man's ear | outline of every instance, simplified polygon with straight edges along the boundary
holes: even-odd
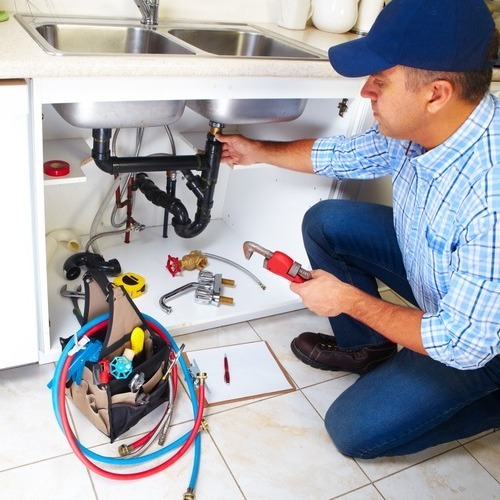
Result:
[[[429,92],[428,102],[427,107],[429,112],[434,113],[442,109],[450,100],[452,98],[455,91],[453,86],[450,81],[444,80],[436,80],[430,83]]]

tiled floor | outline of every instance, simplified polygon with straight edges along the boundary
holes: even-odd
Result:
[[[500,432],[490,432],[463,443],[455,442],[411,456],[370,461],[353,460],[338,454],[323,428],[323,417],[332,400],[356,379],[353,375],[315,370],[299,362],[290,352],[289,343],[294,336],[303,330],[328,331],[327,319],[316,317],[307,311],[299,311],[179,337],[188,350],[262,340],[268,342],[299,389],[283,395],[213,407],[206,414],[209,430],[203,433],[201,470],[195,496],[199,500],[246,499],[250,500],[359,499],[500,499]],[[52,377],[54,365],[20,367],[0,372],[1,423],[0,434],[0,495],[2,499],[85,499],[181,499],[187,487],[191,471],[192,450],[165,471],[145,479],[133,481],[114,481],[87,471],[71,451],[55,421],[46,384]],[[72,415],[81,443],[104,455],[115,453],[116,444],[111,445],[73,409]],[[184,391],[180,391],[174,413],[173,425],[168,438],[169,442],[190,429],[189,399]],[[149,427],[156,421],[153,413]]]

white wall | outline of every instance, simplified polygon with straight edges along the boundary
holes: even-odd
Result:
[[[205,0],[160,0],[160,17],[164,18],[185,19],[205,21],[260,22],[276,22],[278,18],[278,0],[213,0],[209,2]],[[23,13],[96,16],[115,17],[139,17],[139,12],[133,0],[87,0],[83,1],[67,0],[0,0],[0,10]]]

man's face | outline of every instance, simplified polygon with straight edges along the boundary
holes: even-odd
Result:
[[[428,89],[408,90],[405,83],[405,72],[403,67],[396,66],[389,69],[370,76],[361,91],[361,96],[370,99],[374,117],[378,123],[380,132],[388,137],[413,140],[419,142],[422,133],[425,133],[427,114],[425,113],[428,93]]]

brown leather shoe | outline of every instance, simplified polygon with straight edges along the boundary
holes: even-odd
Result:
[[[327,335],[320,333],[304,332],[291,342],[291,350],[299,359],[310,366],[324,370],[341,371],[345,371],[359,374],[363,374],[375,368],[394,355],[397,351],[397,345],[393,343],[386,343],[378,345],[373,345],[347,351],[343,351],[339,350],[335,337],[332,335]]]

